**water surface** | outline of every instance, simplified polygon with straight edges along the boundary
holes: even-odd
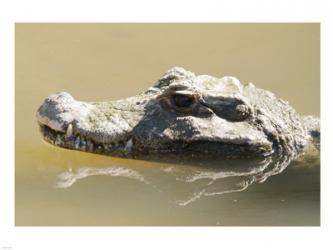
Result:
[[[283,159],[276,161],[217,161],[181,162],[174,158],[172,162],[122,159],[85,153],[57,148],[42,141],[35,118],[37,108],[48,94],[60,91],[70,92],[76,99],[88,101],[114,100],[137,94],[148,88],[169,68],[176,65],[185,67],[199,74],[209,74],[217,76],[235,75],[243,82],[252,82],[259,87],[268,89],[289,102],[302,114],[319,116],[319,24],[312,24],[127,24],[16,24],[16,225],[190,225],[320,225],[320,166],[319,155],[314,155],[298,161]]]

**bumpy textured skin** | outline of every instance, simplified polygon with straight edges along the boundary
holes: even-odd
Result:
[[[176,67],[171,69],[148,90],[136,96],[116,101],[104,102],[84,102],[76,101],[70,94],[63,92],[53,94],[46,98],[37,112],[37,117],[44,139],[51,143],[62,147],[96,153],[119,156],[132,157],[149,154],[161,154],[176,153],[196,155],[216,155],[228,158],[233,158],[278,155],[298,155],[304,153],[313,143],[317,149],[320,144],[320,128],[319,119],[311,116],[304,117],[299,115],[287,102],[278,98],[271,92],[257,88],[252,83],[243,85],[235,77],[226,77],[220,78],[204,75],[197,76],[193,73],[182,68]]]

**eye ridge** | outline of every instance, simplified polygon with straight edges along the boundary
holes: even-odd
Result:
[[[172,99],[172,103],[176,106],[180,108],[185,108],[189,107],[194,104],[195,100],[194,96],[187,95],[181,94],[176,94],[178,93],[174,94],[173,93]]]

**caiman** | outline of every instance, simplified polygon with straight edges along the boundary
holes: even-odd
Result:
[[[318,117],[300,115],[285,101],[277,97],[269,91],[258,88],[251,83],[243,85],[237,78],[228,76],[220,78],[207,75],[197,75],[180,67],[174,67],[166,72],[155,84],[146,91],[135,96],[115,101],[99,102],[86,102],[75,100],[69,93],[63,92],[55,93],[47,97],[37,111],[37,117],[41,132],[46,141],[58,146],[87,152],[126,157],[138,157],[148,155],[155,155],[188,154],[196,156],[217,156],[225,158],[264,157],[275,155],[298,155],[302,154],[311,148],[320,148],[320,122]]]

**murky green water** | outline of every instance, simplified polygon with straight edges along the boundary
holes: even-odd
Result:
[[[16,225],[225,225],[320,225],[320,167],[319,154],[295,162],[285,158],[277,161],[222,161],[180,162],[175,159],[168,163],[164,162],[120,159],[56,148],[42,141],[35,118],[36,109],[48,94],[59,91],[69,91],[76,99],[89,101],[112,100],[134,95],[146,89],[169,68],[176,65],[185,67],[199,74],[210,74],[218,76],[231,75],[237,76],[242,82],[253,82],[258,86],[272,91],[292,104],[300,113],[319,115],[319,24],[272,25],[212,24],[149,24],[44,24],[16,24]]]

